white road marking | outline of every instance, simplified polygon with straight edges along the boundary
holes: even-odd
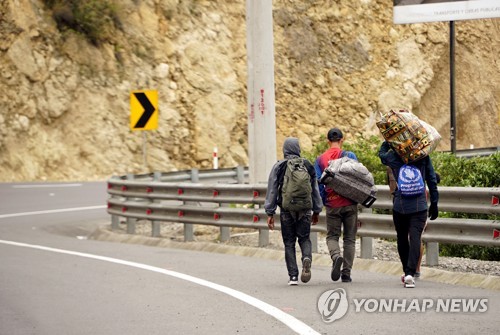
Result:
[[[0,219],[5,218],[13,217],[26,216],[34,215],[49,214],[66,212],[79,211],[85,210],[104,209],[108,207],[105,205],[100,205],[98,206],[79,207],[75,208],[58,209],[50,210],[38,211],[30,212],[26,212],[7,214],[0,215]]]
[[[79,183],[81,184],[36,184],[30,185],[32,184],[20,185],[12,185],[12,188],[48,188],[67,187],[79,187],[83,185],[83,184]]]
[[[298,334],[310,334],[321,335],[304,323],[279,309],[256,298],[236,290],[196,277],[177,272],[164,269],[144,264],[108,257],[54,248],[11,241],[0,240],[0,244],[4,244],[35,249],[64,254],[93,259],[137,268],[171,276],[219,291],[235,298],[256,308],[273,317],[287,326]]]

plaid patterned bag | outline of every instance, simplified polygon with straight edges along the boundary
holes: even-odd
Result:
[[[398,153],[405,163],[418,160],[427,156],[436,148],[441,139],[440,135],[435,128],[423,121],[419,120],[417,116],[404,108],[399,110],[391,110],[386,114],[382,116],[380,120],[376,124],[385,140],[389,142],[392,148]]]

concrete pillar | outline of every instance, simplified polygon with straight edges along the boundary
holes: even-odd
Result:
[[[267,182],[269,172],[276,161],[276,128],[275,105],[274,76],[273,24],[272,9],[272,1],[266,0],[246,0],[247,42],[247,56],[248,76],[247,81],[248,97],[247,102],[248,120],[249,180],[252,184],[256,183]]]

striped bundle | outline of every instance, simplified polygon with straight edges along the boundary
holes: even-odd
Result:
[[[384,138],[399,155],[405,163],[416,161],[429,155],[437,146],[441,139],[440,135],[434,127],[419,119],[416,115],[405,109],[391,110],[386,114],[382,116],[380,120],[376,124]]]

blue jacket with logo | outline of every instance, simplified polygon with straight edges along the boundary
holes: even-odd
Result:
[[[416,196],[406,197],[408,196],[402,197],[397,187],[394,192],[393,207],[394,211],[404,214],[410,214],[422,211],[427,210],[427,198],[425,193]],[[431,203],[437,203],[439,199],[439,195],[437,185],[437,181],[435,171],[429,156],[428,156],[417,161],[409,163],[420,170],[423,179],[428,188]],[[404,163],[398,154],[393,150],[388,142],[384,141],[379,150],[379,157],[384,165],[389,166],[392,170],[395,179],[398,179],[399,172]]]

